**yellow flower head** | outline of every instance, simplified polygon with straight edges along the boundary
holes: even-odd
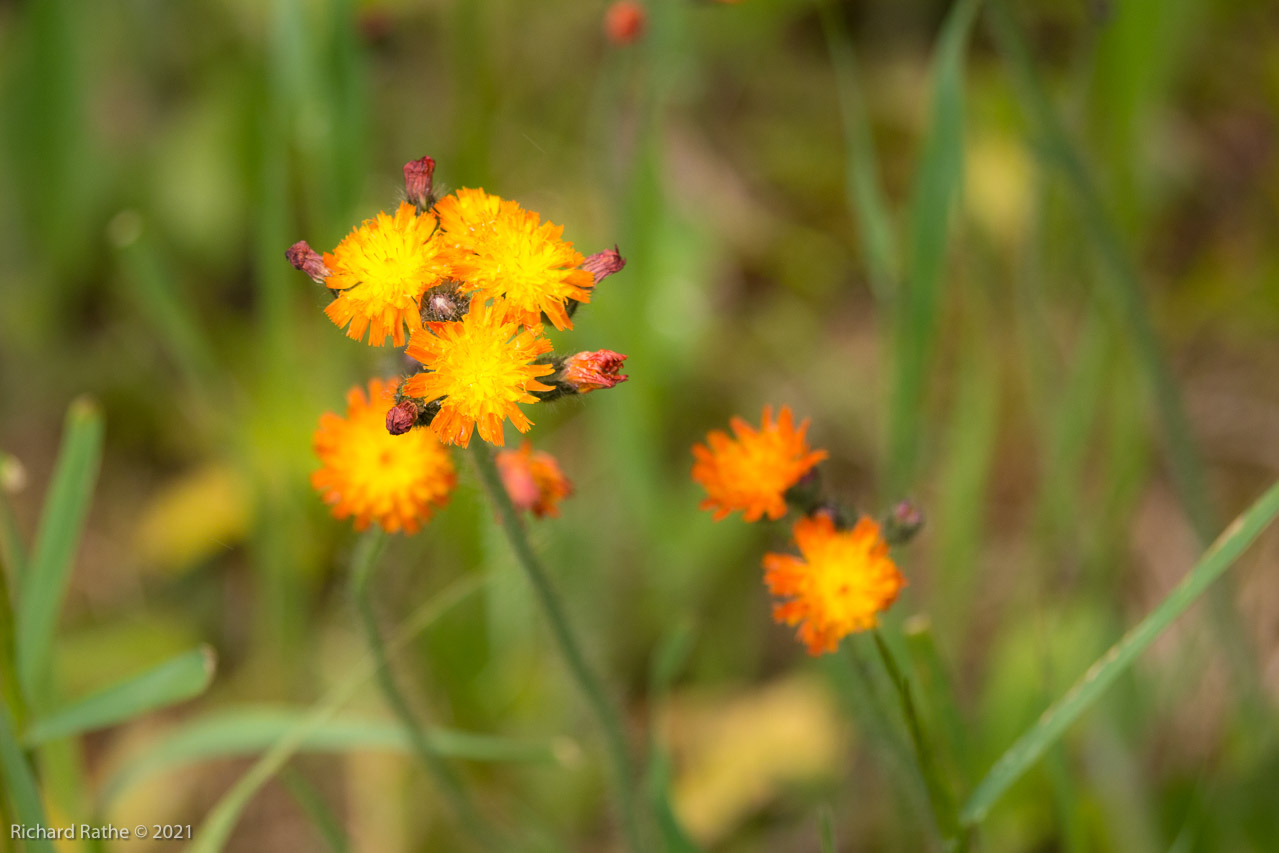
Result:
[[[431,238],[438,222],[432,213],[418,214],[412,204],[403,202],[392,217],[382,211],[373,219],[366,220],[346,237],[333,252],[324,256],[324,263],[332,273],[325,281],[326,286],[337,292],[337,297],[324,311],[338,327],[347,327],[349,337],[360,341],[368,330],[370,346],[382,346],[388,333],[397,347],[405,343],[404,327],[420,329],[419,300],[425,291],[453,273],[454,252],[441,240]]]
[[[518,451],[504,450],[497,454],[496,461],[504,486],[514,505],[520,510],[531,510],[537,518],[548,516],[555,517],[559,515],[558,502],[572,494],[572,485],[562,472],[555,458],[548,453],[540,451],[534,452],[526,439]]]
[[[733,417],[730,423],[736,437],[731,439],[724,431],[714,430],[708,436],[709,447],[700,444],[692,447],[696,460],[691,476],[706,489],[709,497],[700,504],[703,509],[714,509],[714,520],[721,520],[735,510],[743,510],[745,521],[754,523],[764,514],[775,521],[786,513],[785,492],[815,465],[829,455],[823,450],[810,450],[805,441],[808,420],[804,420],[796,430],[790,408],[783,406],[780,410],[778,422],[773,424],[771,406],[764,406],[761,428],[757,431],[739,417]]]
[[[312,483],[338,519],[354,516],[356,529],[362,530],[377,522],[385,531],[413,533],[431,517],[433,510],[445,506],[456,483],[456,473],[447,449],[428,430],[418,429],[401,436],[391,436],[386,429],[387,410],[394,404],[395,384],[375,379],[368,383],[368,397],[360,386],[348,391],[346,418],[333,413],[324,414],[312,441],[323,467],[312,474]]]
[[[799,627],[797,635],[813,655],[834,651],[843,636],[875,627],[878,615],[894,602],[905,581],[888,554],[888,546],[881,536],[878,523],[863,516],[851,530],[837,530],[829,514],[798,519],[792,533],[803,557],[771,553],[764,556],[765,582],[773,596],[790,599],[774,605],[773,617],[776,622]]]
[[[553,365],[532,363],[536,357],[551,350],[551,342],[538,336],[542,327],[520,330],[518,323],[506,320],[494,305],[485,305],[475,297],[466,316],[460,321],[427,323],[428,328],[413,333],[406,352],[428,369],[407,379],[403,393],[429,401],[445,397],[430,426],[443,442],[466,447],[477,424],[481,438],[494,445],[503,446],[503,422],[508,417],[520,432],[525,432],[532,424],[516,404],[537,401],[530,391],[548,391],[552,389],[535,378],[555,371]]]
[[[446,239],[469,255],[459,259],[459,277],[463,278],[465,290],[477,292],[483,299],[494,299],[504,318],[528,326],[538,324],[543,312],[558,330],[573,328],[565,306],[569,299],[587,303],[595,278],[591,271],[578,268],[587,260],[561,237],[563,229],[548,222],[542,224],[538,213],[524,210],[517,203],[486,194],[481,190],[463,189],[439,202],[436,209]]]

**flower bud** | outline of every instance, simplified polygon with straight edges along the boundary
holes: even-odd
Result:
[[[433,174],[436,162],[430,156],[425,156],[419,159],[406,163],[403,170],[404,174],[406,199],[416,207],[419,213],[432,207],[436,201],[433,192]]]
[[[594,390],[611,388],[629,377],[618,373],[627,356],[613,351],[601,350],[592,352],[580,352],[568,357],[564,362],[559,381],[580,395]]]
[[[312,249],[306,241],[299,241],[286,250],[286,259],[297,269],[307,273],[316,283],[325,284],[327,278],[333,275],[332,271],[326,266],[321,256]]]
[[[386,429],[392,435],[402,435],[410,431],[416,422],[418,415],[418,408],[412,399],[406,398],[395,404],[386,414]]]
[[[912,501],[904,500],[896,504],[884,519],[883,527],[885,540],[892,545],[899,545],[906,544],[917,534],[924,524],[924,518],[922,512]]]
[[[644,8],[638,3],[627,0],[619,0],[610,6],[606,13],[604,27],[608,39],[615,44],[628,44],[638,40],[646,29],[647,17]]]
[[[572,485],[561,471],[555,458],[548,453],[532,451],[530,444],[526,440],[518,451],[508,450],[501,451],[497,454],[496,463],[506,491],[517,510],[531,510],[536,517],[559,516],[557,502],[572,494]]]
[[[598,285],[606,278],[624,268],[626,261],[620,254],[616,245],[612,250],[605,250],[589,256],[580,267],[583,269],[589,271],[594,275],[594,284]]]
[[[423,323],[436,322],[447,322],[459,320],[467,314],[471,301],[471,295],[460,293],[459,282],[447,279],[445,282],[427,290],[422,296],[420,304],[420,314]]]

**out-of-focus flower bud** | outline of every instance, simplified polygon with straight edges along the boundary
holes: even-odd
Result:
[[[896,504],[884,519],[883,527],[885,540],[891,545],[899,545],[906,544],[917,534],[924,524],[924,518],[922,512],[912,501],[904,500]]]
[[[627,0],[619,0],[610,6],[605,15],[604,27],[605,33],[609,40],[615,44],[630,44],[642,37],[647,24],[647,13],[641,4]]]
[[[504,450],[497,454],[496,461],[504,486],[512,502],[518,510],[531,510],[536,517],[559,516],[557,502],[572,494],[572,485],[562,472],[553,456],[541,451],[534,452],[526,440],[518,451]]]

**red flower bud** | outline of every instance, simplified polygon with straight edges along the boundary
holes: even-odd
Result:
[[[524,441],[519,451],[503,450],[497,454],[496,461],[503,484],[517,510],[530,510],[539,518],[546,516],[558,516],[558,502],[572,494],[572,485],[564,475],[552,455],[540,451],[534,452],[528,442]]]
[[[588,257],[581,266],[582,269],[589,271],[594,275],[594,284],[597,285],[607,277],[623,269],[626,263],[625,259],[621,256],[616,245],[612,250],[604,250]]]
[[[392,435],[402,435],[410,431],[418,419],[419,412],[416,404],[411,399],[404,399],[389,410],[386,416],[386,429]]]
[[[433,193],[433,173],[435,166],[435,161],[429,156],[405,163],[404,172],[406,199],[411,203],[415,205],[419,212],[429,208],[434,204],[435,200]]]
[[[647,16],[643,7],[639,3],[620,0],[611,5],[606,13],[604,25],[605,33],[610,41],[616,44],[628,44],[640,39],[646,27]]]
[[[617,373],[628,356],[612,351],[603,350],[591,352],[579,352],[567,358],[564,363],[560,382],[573,388],[578,394],[584,394],[594,390],[611,388],[629,377]]]
[[[326,266],[321,256],[312,249],[306,241],[298,241],[286,251],[286,259],[297,269],[307,273],[316,283],[325,284],[327,278],[334,273]]]

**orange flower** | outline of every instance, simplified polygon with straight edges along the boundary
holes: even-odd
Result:
[[[464,291],[475,291],[483,300],[493,299],[504,319],[530,326],[539,324],[543,312],[559,330],[573,328],[566,309],[567,300],[587,302],[595,280],[593,272],[579,268],[586,260],[570,243],[561,239],[563,227],[541,222],[539,214],[522,209],[518,203],[466,188],[441,200],[436,207],[444,238],[463,253],[457,264]]]
[[[905,581],[888,554],[888,546],[881,536],[878,524],[868,517],[861,517],[852,530],[837,530],[829,514],[798,519],[792,533],[803,557],[770,553],[764,556],[765,581],[772,596],[790,599],[774,605],[773,617],[776,622],[799,627],[797,635],[813,655],[834,651],[843,636],[875,627],[878,615],[894,602]]]
[[[542,328],[520,330],[516,323],[505,321],[494,305],[483,305],[477,296],[461,321],[428,323],[428,329],[415,331],[405,352],[429,369],[407,379],[403,389],[405,394],[428,402],[444,398],[430,426],[443,442],[466,447],[477,424],[482,439],[500,447],[504,444],[503,423],[508,417],[521,433],[533,425],[516,404],[538,401],[530,392],[553,390],[535,378],[555,371],[553,365],[534,363],[534,359],[552,349],[550,342],[538,336]]]
[[[397,347],[404,345],[406,324],[411,331],[420,328],[419,301],[425,291],[453,273],[454,252],[442,240],[432,239],[438,221],[431,213],[418,214],[412,203],[402,202],[393,217],[383,212],[364,222],[347,236],[332,253],[323,256],[323,265],[332,272],[323,282],[338,294],[324,312],[337,326],[347,328],[348,337],[361,341],[368,330],[370,346],[382,346],[388,333]]]
[[[559,515],[557,503],[572,494],[572,485],[562,472],[553,456],[542,451],[534,452],[526,439],[518,451],[504,450],[497,454],[496,461],[504,486],[514,505],[520,510],[530,510],[539,518],[547,516],[555,517]]]
[[[457,478],[449,453],[429,430],[418,429],[397,437],[387,433],[387,410],[394,404],[395,383],[374,379],[368,383],[368,397],[360,386],[348,391],[346,418],[333,413],[324,414],[312,441],[323,467],[312,474],[312,483],[338,519],[354,516],[356,529],[361,530],[376,522],[386,531],[413,533],[430,518],[434,510],[446,505]]]
[[[782,406],[776,425],[772,421],[772,407],[764,406],[761,430],[756,430],[738,416],[729,421],[737,438],[731,438],[721,430],[712,431],[708,436],[709,447],[698,444],[692,450],[696,460],[691,476],[707,490],[708,498],[702,502],[701,509],[715,509],[714,520],[721,520],[735,510],[743,510],[746,522],[755,522],[764,514],[775,521],[786,513],[785,492],[816,464],[828,456],[825,450],[810,450],[805,441],[808,420],[804,420],[796,430],[790,408]]]

